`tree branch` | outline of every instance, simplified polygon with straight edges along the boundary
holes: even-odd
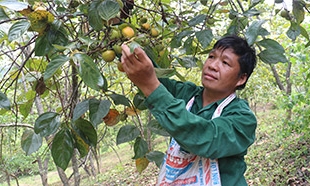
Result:
[[[22,127],[34,129],[34,126],[30,125],[30,124],[16,123],[11,123],[7,124],[0,124],[0,128],[11,127]]]

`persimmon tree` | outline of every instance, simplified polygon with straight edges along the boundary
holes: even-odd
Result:
[[[292,0],[292,9],[288,9],[286,1],[278,0],[266,6],[261,0],[248,1],[234,0],[199,0],[176,1],[170,0],[155,1],[133,0],[86,0],[54,1],[50,0],[37,2],[30,0],[26,2],[0,0],[1,50],[0,57],[4,72],[0,84],[0,105],[2,109],[12,112],[16,118],[28,118],[30,113],[38,116],[27,128],[15,122],[13,126],[25,128],[22,134],[22,148],[28,155],[37,151],[45,140],[65,185],[69,183],[63,171],[67,168],[71,160],[75,171],[78,171],[77,159],[87,157],[90,153],[95,156],[100,139],[104,138],[104,130],[118,123],[122,124],[116,137],[116,144],[133,142],[134,148],[133,157],[136,161],[137,169],[141,172],[146,168],[149,162],[154,162],[159,166],[164,154],[152,148],[151,135],[168,135],[150,115],[143,104],[144,98],[140,91],[126,79],[119,62],[121,54],[120,45],[127,43],[131,48],[142,47],[155,64],[158,77],[169,77],[174,75],[183,81],[187,79],[178,72],[177,67],[191,68],[201,67],[209,50],[214,42],[223,35],[237,34],[246,38],[249,44],[256,48],[261,63],[271,65],[288,62],[283,46],[269,33],[274,21],[267,16],[271,15],[290,24],[286,32],[287,39],[305,38],[304,46],[309,46],[309,34],[303,25],[309,6],[304,0]]]

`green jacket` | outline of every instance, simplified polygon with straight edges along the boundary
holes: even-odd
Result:
[[[246,164],[244,161],[244,156],[247,152],[247,148],[255,141],[255,131],[257,124],[256,117],[250,109],[246,101],[242,99],[236,98],[228,105],[224,109],[220,117],[211,120],[213,113],[222,100],[220,100],[202,108],[202,97],[203,87],[194,84],[190,82],[180,82],[168,79],[160,79],[162,84],[146,99],[145,103],[153,115],[158,121],[177,142],[185,150],[194,154],[207,158],[218,159],[221,178],[221,182],[223,186],[240,186],[247,185],[244,175],[246,168]],[[186,104],[195,95],[195,100],[189,113],[185,108]]]

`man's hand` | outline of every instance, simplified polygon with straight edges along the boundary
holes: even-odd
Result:
[[[123,68],[126,73],[128,77],[135,85],[139,87],[146,97],[150,95],[160,84],[160,83],[156,76],[155,70],[153,66],[152,62],[145,52],[140,48],[135,48],[133,53],[131,53],[129,47],[126,45],[122,45],[122,54],[121,61]]]

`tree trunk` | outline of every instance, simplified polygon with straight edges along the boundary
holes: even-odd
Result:
[[[48,181],[47,183],[48,177],[47,178],[48,168],[49,156],[45,156],[47,157],[45,158],[43,163],[42,164],[42,160],[39,155],[37,158],[37,160],[40,172],[39,170],[39,173],[41,178],[42,184],[44,186],[48,186]]]
[[[72,164],[74,179],[74,184],[75,186],[79,186],[80,184],[80,180],[79,167],[77,158],[77,154],[76,149],[74,149],[72,159]]]

